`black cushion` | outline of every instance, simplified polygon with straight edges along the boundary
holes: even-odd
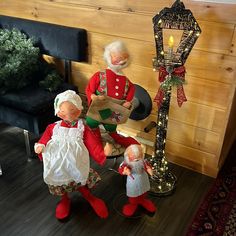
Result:
[[[0,100],[2,105],[8,106],[17,110],[31,114],[38,115],[36,114],[41,114],[48,110],[48,109],[53,110],[53,105],[54,99],[58,93],[62,92],[68,89],[70,89],[76,91],[76,87],[73,85],[64,82],[56,92],[50,92],[44,89],[37,86],[29,86],[18,91],[12,91],[0,96]]]
[[[78,28],[63,26],[54,24],[35,21],[5,16],[0,16],[0,27],[10,29],[16,28],[21,31],[25,33],[28,37],[32,37],[38,42],[37,45],[40,49],[41,53],[53,56],[61,59],[65,59],[73,61],[87,61],[87,37],[86,30]]]
[[[47,125],[55,121],[57,118],[54,114],[54,110],[53,105],[55,96],[59,93],[69,89],[73,90],[77,92],[77,87],[71,84],[65,83],[55,92],[50,92],[42,88],[38,87],[38,80],[42,79],[34,77],[34,84],[17,91],[10,91],[5,94],[0,95],[0,120],[1,120],[11,125],[25,129],[38,135],[43,132]],[[17,18],[13,17],[3,16],[0,15],[0,27],[3,28],[11,29],[15,28],[25,33],[29,37],[33,37],[36,41],[41,53],[62,59],[73,61],[87,61],[87,37],[86,30],[58,25]]]

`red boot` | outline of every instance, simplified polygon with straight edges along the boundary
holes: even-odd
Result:
[[[116,132],[112,132],[108,134],[113,138],[115,142],[121,145],[126,148],[131,145],[134,144],[139,144],[137,145],[141,144],[137,142],[134,138],[130,137],[125,137],[121,135],[120,135]]]
[[[154,213],[156,211],[156,207],[155,206],[151,200],[147,199],[146,195],[148,194],[145,193],[143,194],[142,195],[138,197],[138,204],[142,206],[144,208],[151,213]]]
[[[65,194],[61,197],[61,201],[58,204],[56,208],[56,218],[60,220],[64,219],[69,216],[70,210],[71,201],[68,196],[69,195]]]
[[[79,191],[82,195],[90,204],[98,216],[102,218],[107,218],[108,216],[108,210],[103,200],[99,199],[92,195],[87,187],[83,186],[79,188]]]
[[[138,206],[138,198],[136,197],[129,197],[129,203],[125,204],[123,207],[122,212],[124,215],[128,217],[132,216],[135,212]]]

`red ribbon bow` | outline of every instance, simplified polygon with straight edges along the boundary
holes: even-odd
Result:
[[[183,103],[187,101],[182,84],[182,83],[177,86],[177,100],[179,107],[181,107]],[[183,83],[185,80],[185,67],[183,66],[179,66],[181,67],[174,68],[174,69],[171,75],[176,77],[182,81]],[[163,101],[164,96],[166,91],[160,87],[159,87],[158,91],[154,99],[154,100],[157,104],[157,105],[159,109]],[[159,72],[159,82],[163,83],[166,79],[168,74],[165,67],[160,67]]]

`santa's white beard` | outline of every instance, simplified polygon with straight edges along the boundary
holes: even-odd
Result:
[[[108,63],[109,68],[110,68],[114,71],[120,72],[118,71],[120,71],[124,68],[127,67],[128,63],[126,62],[125,64],[121,65],[113,65],[111,62],[110,64]]]
[[[115,65],[111,63],[111,58],[107,56],[105,59],[106,59],[107,63],[109,68],[116,72],[118,72],[122,70],[122,69],[127,67],[129,63],[129,62],[127,59],[124,64],[124,61],[120,61],[120,64],[115,64]]]
[[[131,167],[131,168],[133,171],[138,170],[141,168],[143,168],[144,163],[143,165],[143,159],[141,159],[137,161],[130,161],[126,160],[129,158],[125,158],[125,160],[129,167]]]

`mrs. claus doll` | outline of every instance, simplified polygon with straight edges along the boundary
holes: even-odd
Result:
[[[68,193],[77,191],[81,193],[84,198],[88,201],[98,216],[105,219],[108,215],[107,207],[103,201],[92,194],[89,189],[93,187],[100,179],[100,178],[97,172],[90,168],[90,156],[98,163],[102,165],[105,161],[107,155],[110,155],[111,151],[111,146],[108,144],[103,148],[101,141],[91,131],[89,127],[87,127],[79,117],[83,108],[81,98],[73,90],[68,90],[57,95],[54,102],[55,115],[61,118],[61,120],[49,125],[48,126],[40,139],[35,145],[35,151],[43,161],[43,175],[45,183],[48,185],[50,193],[62,197],[56,208],[56,218],[61,220],[69,216],[71,203]]]
[[[123,106],[130,109],[135,92],[135,87],[133,83],[123,74],[122,69],[128,66],[130,57],[127,49],[125,45],[122,41],[114,41],[106,46],[104,52],[104,59],[108,66],[105,70],[99,71],[94,74],[90,79],[88,84],[86,88],[86,93],[89,106],[92,100],[98,99],[103,100],[106,96],[120,100],[124,100]],[[127,148],[131,144],[138,144],[137,141],[130,137],[124,137],[120,135],[116,132],[117,124],[112,124],[102,123],[102,124],[111,137],[118,143]],[[92,128],[97,137],[101,137],[99,128],[100,122],[87,115],[86,120],[87,125]]]

